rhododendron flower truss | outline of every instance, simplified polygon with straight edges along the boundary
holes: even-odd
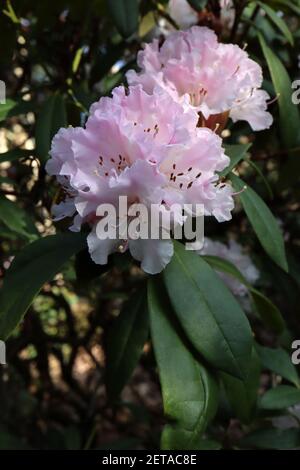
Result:
[[[171,259],[173,252],[172,240],[112,239],[100,240],[95,230],[99,219],[97,209],[100,205],[109,203],[118,208],[120,196],[126,196],[129,204],[143,203],[150,211],[151,205],[156,204],[167,212],[172,204],[203,204],[206,215],[213,215],[220,222],[229,220],[234,205],[231,186],[219,180],[217,172],[225,168],[229,163],[229,159],[223,152],[221,139],[208,128],[197,128],[198,116],[196,110],[184,108],[162,89],[154,89],[152,95],[147,94],[140,86],[130,87],[128,94],[123,86],[115,89],[112,98],[101,98],[99,102],[93,104],[85,128],[75,128],[61,129],[53,139],[50,159],[47,164],[47,170],[52,175],[56,175],[59,183],[64,187],[67,198],[53,209],[57,218],[69,216],[74,217],[72,230],[80,230],[82,223],[89,224],[91,230],[88,236],[88,245],[92,259],[98,264],[106,264],[110,253],[123,249],[129,249],[133,257],[141,262],[141,267],[148,273],[159,273]],[[184,220],[179,210],[173,224],[182,224]]]
[[[146,45],[144,49],[138,53],[138,62],[141,72],[129,71],[126,76],[130,85],[142,84],[144,90],[151,94],[155,87],[159,86],[166,90],[175,100],[197,111],[200,115],[200,124],[209,126],[211,121],[215,127],[215,119],[208,120],[217,115],[221,130],[225,126],[228,116],[235,122],[241,120],[247,121],[254,130],[262,130],[269,127],[272,123],[272,116],[267,111],[267,102],[269,95],[265,91],[260,89],[263,79],[261,67],[248,56],[247,52],[236,45],[219,43],[217,37],[213,31],[205,27],[194,26],[187,31],[177,31],[168,36],[161,47],[158,40]]]

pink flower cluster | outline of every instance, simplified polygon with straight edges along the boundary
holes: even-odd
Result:
[[[92,105],[85,127],[61,129],[53,139],[50,155],[46,168],[50,175],[55,175],[65,192],[65,200],[52,208],[57,220],[67,217],[73,217],[72,230],[79,231],[83,223],[91,228],[87,240],[92,259],[99,264],[106,264],[111,253],[128,249],[133,257],[139,261],[143,270],[153,274],[161,271],[171,259],[173,254],[172,240],[132,239],[119,240],[113,239],[102,240],[97,236],[96,227],[98,220],[97,209],[100,205],[109,203],[118,208],[119,196],[127,196],[128,204],[142,203],[149,209],[154,203],[166,212],[174,204],[203,204],[206,215],[214,216],[219,222],[230,220],[234,205],[231,185],[220,180],[217,174],[229,165],[229,158],[224,154],[221,137],[205,126],[199,127],[199,112],[207,118],[212,114],[230,110],[231,117],[236,120],[250,109],[252,114],[246,118],[256,123],[255,127],[262,128],[268,114],[256,105],[258,100],[263,101],[265,93],[256,89],[261,83],[261,70],[238,46],[223,46],[218,44],[214,34],[206,28],[193,28],[185,33],[176,33],[160,49],[157,42],[147,46],[139,56],[139,64],[143,70],[141,74],[128,73],[129,89],[120,86],[114,90],[111,97],[104,97]],[[184,220],[179,210],[174,223],[183,224]]]
[[[206,122],[212,116],[226,114],[235,122],[241,120],[246,120],[255,131],[269,128],[272,123],[272,116],[267,111],[267,101],[269,97],[266,91],[260,89],[263,81],[262,70],[258,64],[249,58],[248,54],[237,45],[219,43],[217,37],[213,31],[205,27],[194,26],[187,31],[178,31],[169,35],[161,47],[157,38],[138,53],[138,62],[141,72],[130,71],[126,74],[129,85],[141,84],[147,93],[151,93],[158,86],[162,88],[185,107],[193,108],[203,116]]]

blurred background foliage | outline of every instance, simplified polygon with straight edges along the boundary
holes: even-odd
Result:
[[[117,327],[116,320],[125,301],[141,289],[145,276],[127,256],[114,255],[107,269],[93,264],[86,251],[82,251],[65,265],[52,282],[46,283],[22,322],[7,342],[7,365],[0,367],[0,449],[40,448],[44,449],[159,448],[160,434],[165,421],[158,377],[152,346],[148,339],[148,329],[129,313],[129,320],[145,342],[139,362],[123,393],[112,402],[112,393],[107,393],[105,384],[110,373],[110,348],[126,348],[125,334],[133,342],[131,332]],[[61,126],[84,124],[90,104],[124,81],[125,72],[136,65],[136,55],[142,44],[156,35],[163,40],[166,29],[176,26],[168,14],[167,1],[145,0],[72,0],[48,0],[41,2],[30,0],[1,1],[0,26],[0,76],[6,85],[6,104],[0,105],[0,276],[4,277],[13,257],[29,242],[43,236],[68,229],[66,222],[52,223],[51,204],[59,197],[57,185],[46,174],[44,168],[52,137]],[[291,80],[299,79],[300,1],[277,0],[265,2],[236,2],[236,20],[230,28],[221,23],[218,1],[190,1],[199,11],[199,23],[214,28],[222,40],[235,42],[242,46],[246,43],[248,53],[264,67],[264,87],[275,100],[269,107],[275,119],[271,130],[253,134],[247,124],[229,125],[224,134],[226,144],[246,145],[245,157],[239,162],[239,174],[262,196],[280,223],[285,238],[289,269],[289,275],[273,263],[264,253],[240,206],[230,223],[218,224],[209,219],[206,224],[206,235],[225,241],[233,234],[248,249],[261,275],[257,286],[279,309],[284,319],[277,331],[263,324],[257,315],[250,313],[262,367],[249,389],[251,407],[243,406],[241,390],[225,379],[217,414],[206,433],[208,448],[292,448],[300,446],[299,413],[292,407],[299,402],[299,375],[290,360],[292,339],[300,338],[300,257],[299,171],[300,167],[299,109],[291,101]],[[277,397],[257,398],[276,385],[283,388]],[[137,359],[133,353],[128,376]],[[261,306],[268,317],[267,305]],[[226,382],[231,392],[226,395]]]

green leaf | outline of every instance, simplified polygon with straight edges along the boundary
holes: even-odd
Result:
[[[174,257],[164,271],[164,279],[173,308],[187,336],[195,348],[216,368],[242,379],[248,376],[248,368],[252,345],[252,336],[249,323],[239,304],[215,272],[204,260],[201,256],[186,250],[184,246],[176,241]]]
[[[28,240],[35,240],[38,236],[38,232],[33,223],[27,212],[18,206],[17,203],[10,200],[4,196],[0,194],[0,220],[12,231],[17,233]]]
[[[205,255],[201,257],[212,267],[217,271],[218,271],[229,274],[230,275],[238,280],[248,288],[250,289],[251,287],[247,280],[245,278],[242,274],[236,267],[236,266],[229,261],[225,259],[216,256],[206,255]]]
[[[201,439],[203,440],[199,440],[197,446],[197,450],[219,450],[222,448],[222,444],[221,443],[214,440],[208,439]]]
[[[271,328],[274,332],[278,334],[282,333],[286,326],[285,322],[277,306],[272,303],[270,299],[269,299],[260,292],[254,288],[251,288],[250,291],[258,314],[261,318],[265,325]]]
[[[278,8],[280,6],[286,7],[290,9],[297,14],[300,15],[300,10],[299,6],[294,5],[292,0],[274,0],[271,2],[275,5],[274,6]]]
[[[266,450],[271,449],[281,449],[283,450],[294,449],[300,446],[300,430],[296,429],[283,429],[268,428],[264,429],[259,429],[251,433],[244,437],[240,443],[243,447],[250,448],[254,447],[254,448]]]
[[[148,290],[148,306],[150,315],[151,335],[158,367],[162,390],[164,409],[166,415],[171,422],[164,429],[162,437],[162,449],[179,450],[198,449],[201,444],[201,437],[207,426],[216,413],[218,402],[218,386],[212,375],[195,358],[188,348],[173,324],[169,314],[171,310],[168,299],[159,277],[149,279]]]
[[[260,408],[266,410],[279,410],[287,408],[296,405],[300,405],[300,390],[292,386],[288,385],[280,385],[275,388],[269,390],[264,394],[260,400],[259,405]]]
[[[281,131],[284,144],[287,149],[297,147],[299,140],[299,135],[300,121],[299,112],[297,106],[293,104],[292,97],[293,91],[290,78],[284,66],[276,55],[269,47],[266,43],[262,35],[259,34],[260,43],[269,68],[272,80],[275,90],[278,95],[279,110],[280,116],[280,125],[279,127]]]
[[[0,153],[0,163],[9,161],[10,162],[24,158],[27,158],[33,154],[33,152],[31,150],[21,149],[16,148],[8,151],[4,153]]]
[[[149,321],[147,307],[147,295],[145,289],[140,289],[124,306],[116,320],[113,322],[111,331],[108,336],[107,347],[107,358],[106,381],[109,400],[113,401],[118,397],[131,375],[139,360],[142,353],[143,347],[148,337],[149,329]]]
[[[67,122],[66,111],[63,96],[59,94],[53,94],[43,104],[37,116],[36,129],[36,153],[41,162],[45,162],[47,159],[53,137],[61,127],[67,127]]]
[[[294,46],[294,40],[292,34],[284,20],[279,16],[277,14],[270,6],[260,1],[256,1],[256,2],[265,12],[269,18],[283,34],[292,46],[293,44]]]
[[[204,259],[217,271],[228,274],[238,280],[247,287],[252,298],[258,314],[266,325],[271,328],[277,333],[281,333],[285,327],[285,322],[278,308],[266,297],[251,285],[248,282],[239,270],[232,263],[225,259],[213,256],[203,256]]]
[[[14,185],[18,183],[14,180],[8,177],[0,176],[0,185],[5,184],[7,184]]]
[[[137,32],[138,28],[139,16],[139,7],[138,0],[107,0],[108,7],[115,25],[118,30],[122,36],[126,38]]]
[[[260,379],[261,364],[255,349],[253,348],[249,369],[249,377],[244,381],[242,381],[222,372],[221,376],[229,402],[237,417],[244,423],[250,423],[253,418],[256,408],[258,391]]]
[[[7,99],[5,104],[0,104],[0,122],[6,119],[11,117],[16,116],[27,113],[34,110],[34,105],[32,101],[25,101],[23,100],[15,101],[11,99]]]
[[[279,375],[285,379],[291,382],[298,387],[300,386],[300,379],[297,372],[296,368],[291,361],[291,358],[287,351],[281,348],[275,348],[264,347],[258,344],[257,343],[256,349],[260,358],[263,367]]]
[[[7,118],[10,111],[16,106],[16,102],[14,100],[8,99],[7,99],[5,103],[1,104],[0,105],[0,121],[2,121]]]
[[[243,207],[252,226],[261,244],[266,252],[274,262],[278,264],[283,270],[288,271],[288,266],[285,251],[283,237],[277,222],[272,213],[263,200],[259,197],[257,193],[248,186],[245,187],[245,183],[235,175],[231,173],[230,178],[236,191],[242,191],[240,197]]]
[[[225,147],[225,154],[230,157],[230,162],[229,166],[219,173],[221,177],[227,176],[238,164],[240,161],[246,157],[248,151],[252,145],[250,142],[249,144],[227,145]]]
[[[73,255],[77,252],[83,249],[86,244],[86,235],[77,233],[66,233],[62,234],[54,235],[39,239],[28,245],[15,257],[10,267],[5,276],[3,286],[0,292],[0,338],[5,340],[18,324],[45,282],[50,281],[69,259]]]
[[[191,6],[193,8],[197,11],[202,11],[200,10],[204,9],[208,2],[208,0],[188,0],[188,2]]]
[[[80,64],[82,57],[83,51],[83,47],[79,48],[78,48],[75,54],[72,64],[72,70],[73,74],[76,74],[80,65]]]
[[[258,165],[248,158],[246,158],[246,162],[256,171],[263,181],[271,199],[275,196],[274,195],[270,184],[263,172]]]

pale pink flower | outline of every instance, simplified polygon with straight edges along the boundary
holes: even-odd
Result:
[[[99,102],[93,104],[85,128],[75,128],[61,129],[53,139],[50,159],[47,164],[47,171],[52,175],[56,175],[66,194],[66,200],[55,208],[56,218],[75,215],[72,230],[80,230],[81,223],[90,224],[91,232],[88,236],[88,244],[91,256],[96,263],[105,264],[109,254],[117,250],[120,245],[129,249],[133,257],[140,261],[145,272],[154,273],[161,271],[170,260],[173,252],[172,240],[114,240],[101,240],[96,236],[97,208],[104,203],[110,203],[117,207],[119,203],[119,196],[127,196],[129,204],[142,203],[150,208],[151,204],[158,204],[166,210],[173,204],[198,203],[204,205],[205,214],[215,216],[218,221],[230,220],[234,205],[231,186],[220,182],[217,173],[229,165],[229,159],[224,153],[221,139],[208,128],[197,128],[198,116],[194,109],[185,109],[161,89],[154,90],[152,95],[147,94],[140,86],[130,87],[128,94],[123,86],[115,89],[112,98],[101,98]],[[183,223],[179,216],[174,223]]]
[[[159,86],[169,93],[176,101],[201,113],[205,120],[214,115],[229,115],[234,120],[247,120],[254,130],[260,130],[270,127],[273,117],[266,111],[268,94],[260,89],[263,80],[261,67],[255,62],[249,58],[248,54],[237,45],[219,43],[214,32],[208,28],[195,26],[187,31],[177,31],[168,36],[160,48],[158,40],[154,40],[151,44],[146,44],[144,49],[138,53],[138,62],[141,72],[130,71],[126,74],[130,85],[141,84],[147,93],[151,94],[155,87]]]

